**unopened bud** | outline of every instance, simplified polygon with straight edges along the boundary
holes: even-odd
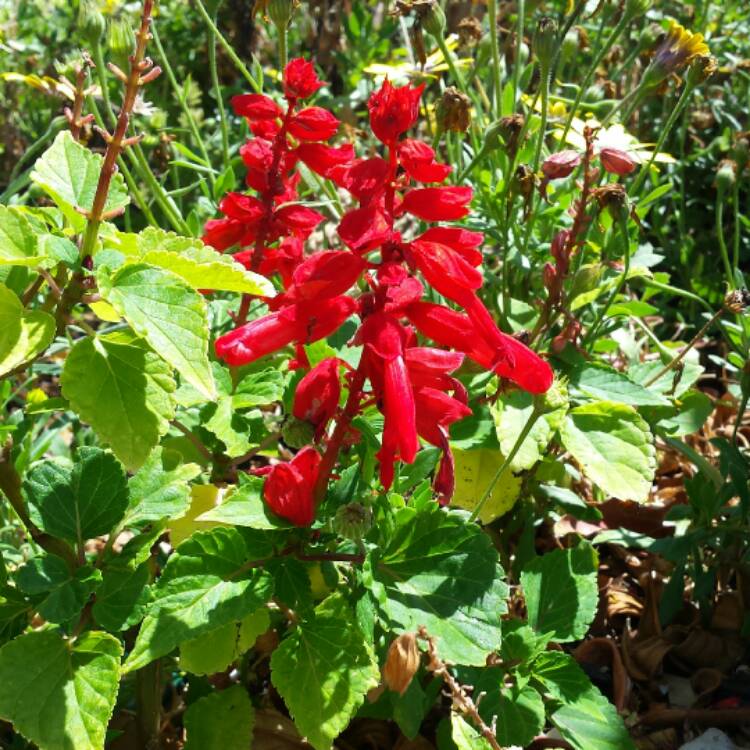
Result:
[[[385,664],[382,671],[384,681],[388,688],[403,695],[408,688],[420,665],[421,657],[415,633],[404,633],[396,638],[389,647]]]
[[[81,0],[79,8],[77,24],[81,34],[85,41],[93,47],[101,40],[106,30],[106,22],[98,7],[97,3],[92,0]]]
[[[604,169],[610,173],[622,176],[629,174],[636,168],[638,162],[628,153],[619,149],[613,148],[602,148],[599,155],[601,163]]]
[[[283,30],[287,28],[292,18],[297,2],[294,0],[270,0],[267,9],[267,15],[278,30]]]
[[[557,46],[557,24],[551,17],[542,17],[538,24],[534,40],[534,51],[539,61],[542,68],[548,68],[554,57]]]
[[[736,181],[737,173],[737,165],[732,159],[725,159],[720,162],[716,175],[716,186],[719,192],[723,193],[733,188]]]
[[[606,209],[616,222],[626,221],[630,215],[630,205],[625,187],[619,183],[610,183],[596,189],[592,192],[598,203],[600,209]]]
[[[337,534],[345,538],[353,541],[357,541],[363,538],[369,531],[372,525],[372,510],[368,507],[356,502],[352,502],[340,507],[337,511],[333,521],[333,527]]]
[[[134,33],[131,25],[127,19],[114,18],[110,20],[107,41],[110,56],[115,65],[123,69],[128,68],[130,55],[134,52],[136,42]]]
[[[299,449],[309,444],[313,441],[315,432],[313,424],[289,415],[282,425],[282,438],[285,443],[292,448]]]
[[[750,134],[746,133],[742,133],[737,136],[731,155],[733,159],[737,164],[738,172],[744,170],[750,160]]]
[[[470,125],[471,99],[456,88],[451,86],[445,89],[442,96],[437,105],[436,117],[441,131],[466,132]]]
[[[730,291],[725,297],[723,305],[724,309],[733,314],[738,315],[744,313],[747,308],[750,304],[750,292],[746,288]]]
[[[627,17],[632,18],[644,15],[651,5],[651,0],[626,0],[625,5],[625,13]]]
[[[544,286],[547,290],[551,290],[555,283],[557,274],[556,273],[555,266],[548,262],[543,266],[542,278]]]
[[[490,125],[485,133],[485,141],[484,148],[489,151],[498,148],[502,139],[510,156],[514,156],[518,149],[520,135],[526,122],[522,114],[514,114],[495,121]]]
[[[436,38],[443,38],[446,25],[446,18],[443,10],[440,4],[437,0],[419,0],[414,5],[417,10],[419,21],[423,29],[432,36]]]
[[[718,69],[718,61],[713,55],[699,55],[692,60],[689,66],[687,76],[688,85],[694,86],[702,84],[712,77]]]
[[[582,157],[576,150],[564,150],[559,152],[554,153],[543,162],[541,168],[544,175],[547,180],[561,179],[569,176],[581,162]]]

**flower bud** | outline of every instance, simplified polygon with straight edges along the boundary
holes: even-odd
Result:
[[[432,36],[436,38],[442,38],[446,27],[446,18],[443,10],[440,4],[437,0],[427,0],[427,2],[421,3],[418,13],[420,23],[423,29]]]
[[[457,29],[459,37],[459,42],[462,47],[472,47],[482,40],[483,32],[481,22],[475,16],[469,16],[462,19],[459,23]]]
[[[309,444],[313,441],[315,430],[313,425],[307,421],[289,415],[282,426],[282,438],[285,443],[292,448],[299,449]]]
[[[551,263],[547,262],[543,268],[542,278],[544,286],[547,290],[551,290],[555,284],[556,278],[556,269]]]
[[[619,149],[613,148],[603,148],[600,152],[600,160],[603,167],[607,172],[623,176],[631,173],[637,167],[637,161],[628,153]]]
[[[535,397],[541,400],[541,407],[544,413],[550,413],[566,407],[569,402],[567,389],[565,381],[556,378],[547,392]]]
[[[625,13],[627,17],[632,18],[644,15],[651,5],[651,0],[626,0],[625,7]]]
[[[546,16],[540,19],[536,32],[534,40],[534,51],[543,69],[549,67],[553,61],[557,46],[557,23],[551,18]]]
[[[469,129],[470,123],[471,102],[468,96],[451,86],[445,89],[441,98],[438,103],[436,113],[438,125],[442,131],[465,132]]]
[[[737,163],[738,172],[742,172],[750,160],[750,133],[740,133],[736,138],[731,154],[732,159]]]
[[[592,193],[596,199],[600,209],[606,209],[616,222],[626,221],[630,215],[630,206],[625,188],[621,183],[611,183],[595,189]]]
[[[510,156],[514,156],[519,146],[519,138],[524,126],[525,122],[523,115],[519,114],[514,114],[497,120],[490,124],[485,134],[484,149],[487,151],[495,150],[500,144],[500,138],[504,143],[507,151]]]
[[[267,14],[270,19],[277,29],[282,30],[286,29],[290,22],[297,4],[296,0],[270,0],[267,9]]]
[[[369,531],[372,525],[372,513],[371,509],[356,502],[352,502],[340,507],[337,511],[333,521],[333,527],[337,534],[345,538],[353,541],[357,541],[363,538]]]
[[[562,40],[561,51],[561,56],[563,60],[569,60],[574,58],[579,52],[579,33],[574,29],[570,29]]]
[[[93,0],[81,0],[79,8],[77,25],[81,35],[88,44],[95,46],[102,38],[106,30],[106,22],[95,1]]]
[[[726,295],[723,304],[724,309],[733,314],[738,315],[744,313],[750,304],[750,291],[744,288],[731,291]]]
[[[544,175],[547,180],[561,179],[569,176],[581,162],[582,157],[576,150],[564,150],[559,152],[554,153],[543,162],[541,168]]]
[[[113,62],[123,70],[127,69],[129,62],[129,57],[134,53],[136,41],[134,32],[131,25],[127,19],[121,18],[111,18],[109,25],[107,41],[109,52]]]
[[[694,86],[702,84],[712,77],[718,69],[718,61],[713,55],[697,55],[690,63],[688,70],[687,77],[688,85]]]
[[[382,671],[384,681],[388,688],[403,695],[409,686],[420,665],[421,655],[417,643],[416,635],[412,633],[404,633],[396,638],[389,647],[385,664]]]
[[[719,192],[723,193],[733,188],[736,181],[737,173],[737,165],[732,159],[723,159],[720,163],[717,171],[715,184]]]

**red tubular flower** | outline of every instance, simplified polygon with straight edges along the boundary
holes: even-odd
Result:
[[[294,305],[254,320],[218,338],[215,343],[216,354],[231,366],[238,366],[250,363],[293,342],[302,343],[312,343],[333,333],[357,308],[357,302],[349,297],[341,296],[315,303]]]
[[[383,213],[377,206],[369,205],[364,207],[350,211],[343,217],[338,227],[338,233],[343,242],[353,251],[361,253],[367,252],[381,245],[389,239],[394,231]]]
[[[283,112],[279,106],[268,96],[261,94],[243,94],[232,97],[231,104],[235,112],[238,116],[242,116],[254,121],[270,120],[274,120],[283,116]]]
[[[354,148],[349,144],[339,147],[331,147],[318,143],[309,142],[300,144],[293,152],[294,156],[302,161],[313,171],[326,178],[334,178],[340,169],[351,162],[354,156]]]
[[[412,189],[406,193],[400,208],[400,213],[407,212],[426,221],[451,221],[465,217],[469,212],[469,204],[472,198],[473,192],[470,187],[434,187]]]
[[[484,239],[484,235],[480,232],[475,232],[457,227],[446,227],[441,226],[430,228],[417,238],[417,240],[445,245],[455,251],[473,266],[478,267],[482,262],[482,255],[479,249]]]
[[[399,88],[394,87],[386,78],[380,89],[371,96],[368,103],[372,131],[380,141],[387,144],[393,144],[399,136],[411,128],[416,121],[419,113],[419,103],[424,84],[413,89],[409,84]]]
[[[408,245],[408,250],[416,266],[429,284],[435,288],[439,293],[451,300],[463,305],[467,298],[467,293],[471,294],[482,286],[483,280],[482,273],[468,262],[459,254],[447,246],[438,243],[428,242],[418,239]]]
[[[602,166],[608,172],[622,176],[629,174],[635,170],[638,162],[632,156],[626,152],[615,148],[602,148],[599,155]]]
[[[313,496],[313,488],[318,474],[321,458],[314,448],[306,446],[290,462],[276,464],[271,468],[264,485],[264,498],[270,509],[277,515],[300,527],[311,526],[315,517],[315,504]]]
[[[294,205],[286,205],[274,212],[273,219],[287,231],[293,234],[298,234],[303,237],[307,237],[324,218],[321,214],[307,207],[298,204]]]
[[[337,132],[340,122],[336,117],[326,110],[320,107],[308,107],[295,114],[290,120],[288,124],[289,133],[300,140],[307,141],[323,141],[329,139]]]
[[[283,79],[284,95],[288,100],[304,99],[308,98],[318,91],[324,84],[318,78],[312,63],[301,58],[296,58],[289,61],[284,70]]]
[[[307,373],[298,384],[294,395],[293,413],[296,418],[309,422],[316,428],[316,435],[319,437],[338,408],[341,391],[339,371],[340,362],[336,357],[323,360]]]
[[[400,163],[412,179],[421,182],[442,182],[451,171],[451,166],[435,162],[435,151],[426,144],[420,141],[412,139],[407,139],[399,142],[397,152]]]
[[[389,170],[388,162],[379,157],[368,158],[353,161],[342,173],[340,180],[341,185],[345,188],[365,206],[381,198],[384,192]]]
[[[360,257],[350,252],[342,251],[325,251],[311,255],[295,269],[293,276],[293,284],[285,293],[273,299],[271,304],[275,307],[297,302],[321,300],[340,295],[350,289],[367,265]]]

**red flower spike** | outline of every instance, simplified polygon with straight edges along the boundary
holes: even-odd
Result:
[[[468,187],[434,187],[412,189],[405,194],[400,210],[401,213],[406,212],[426,221],[451,221],[463,218],[469,213],[469,206],[473,193],[472,189]]]
[[[383,212],[374,206],[366,206],[349,212],[343,217],[338,227],[338,233],[343,242],[355,252],[365,253],[381,245],[391,237],[392,229]]]
[[[341,184],[356,198],[364,205],[371,203],[383,195],[389,171],[388,162],[378,156],[373,158],[356,160],[343,171],[340,180]]]
[[[269,173],[273,164],[273,148],[271,142],[261,138],[255,138],[242,145],[240,149],[240,155],[247,169],[246,184],[259,192],[268,191],[270,186]]]
[[[283,79],[284,95],[288,100],[304,99],[308,98],[318,91],[325,84],[318,78],[312,63],[301,58],[296,58],[289,61],[284,70]]]
[[[321,300],[340,295],[349,290],[366,267],[366,263],[357,255],[344,251],[326,251],[312,254],[294,270],[292,286],[283,294],[273,299],[271,304],[275,307],[305,301]]]
[[[613,148],[602,148],[599,155],[601,163],[605,170],[610,173],[622,176],[629,174],[636,169],[638,162],[628,153],[619,149]]]
[[[323,360],[307,373],[298,384],[294,396],[293,413],[296,418],[311,423],[316,429],[316,436],[320,437],[328,422],[333,416],[338,408],[341,391],[341,385],[339,371],[339,361],[336,357]]]
[[[383,143],[392,144],[405,132],[415,124],[419,113],[419,104],[424,84],[412,89],[410,84],[396,89],[386,78],[380,89],[372,94],[368,103],[371,128],[378,139]]]
[[[307,445],[290,462],[277,464],[272,467],[266,479],[263,492],[265,500],[271,510],[277,515],[300,527],[311,526],[315,517],[315,505],[313,495],[313,489],[319,470],[321,457],[313,447]]]
[[[420,241],[433,242],[447,246],[459,253],[465,260],[475,267],[482,264],[482,255],[479,249],[484,240],[484,235],[480,232],[475,232],[457,227],[447,227],[440,226],[430,228],[416,239]]]
[[[206,244],[221,252],[241,242],[246,233],[245,225],[241,222],[231,219],[216,219],[207,221],[204,227],[204,233],[201,240]]]
[[[354,156],[354,148],[349,144],[339,147],[331,147],[318,143],[302,143],[294,150],[293,154],[313,171],[326,178],[336,178],[338,170],[351,162]]]
[[[340,122],[337,118],[325,109],[318,107],[308,107],[295,114],[288,123],[289,134],[300,140],[307,141],[323,141],[329,139],[337,132]]]
[[[397,153],[400,162],[409,176],[414,180],[420,182],[443,182],[452,169],[449,165],[436,163],[434,150],[423,142],[412,139],[405,139],[398,144]]]
[[[247,118],[252,121],[274,120],[283,116],[283,110],[269,97],[262,94],[240,94],[232,97],[231,104],[236,114]]]

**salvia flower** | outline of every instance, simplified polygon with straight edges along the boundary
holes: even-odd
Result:
[[[298,526],[308,526],[313,522],[315,515],[315,505],[313,497],[313,488],[322,458],[314,448],[307,446],[297,453],[291,461],[274,465],[268,472],[264,486],[264,498],[270,509],[277,515]]]

